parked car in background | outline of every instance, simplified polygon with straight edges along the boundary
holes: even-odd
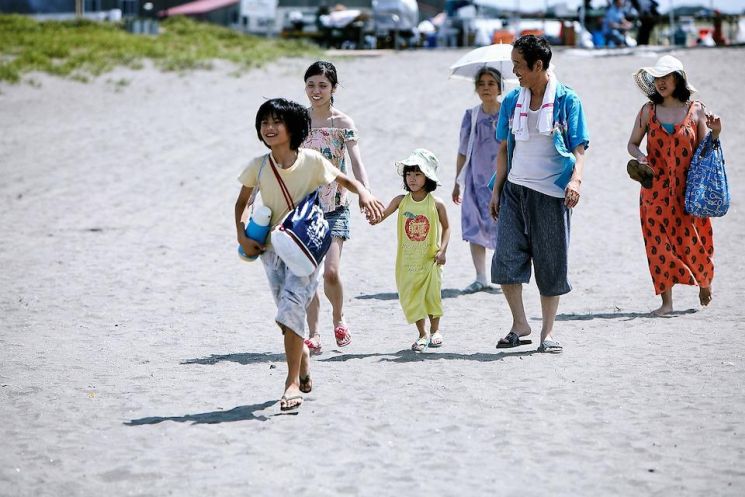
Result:
[[[246,31],[259,34],[277,33],[287,38],[306,38],[313,39],[323,46],[341,48],[371,48],[382,45],[394,45],[397,39],[403,39],[404,43],[411,44],[418,39],[417,26],[419,22],[418,6],[416,0],[344,0],[343,4],[326,4],[324,0],[248,0],[242,0],[242,11],[241,15]],[[256,19],[260,12],[261,20]]]

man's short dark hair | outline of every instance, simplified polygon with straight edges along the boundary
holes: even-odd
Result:
[[[269,117],[273,118],[284,123],[290,137],[290,149],[297,150],[307,137],[310,131],[311,122],[309,114],[306,108],[296,102],[281,98],[276,98],[265,101],[259,108],[256,115],[255,126],[259,138],[266,146],[266,143],[261,135],[261,122]]]
[[[551,46],[544,37],[538,37],[534,35],[524,35],[517,39],[513,44],[513,48],[518,50],[526,61],[528,68],[532,70],[536,61],[541,60],[543,64],[543,70],[548,70],[552,56]]]

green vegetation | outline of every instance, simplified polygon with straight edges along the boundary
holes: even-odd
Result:
[[[151,60],[163,70],[178,71],[211,67],[211,60],[222,59],[235,63],[240,70],[247,70],[284,56],[315,55],[319,49],[304,42],[268,39],[245,35],[225,28],[180,17],[170,18],[161,23],[161,34],[157,36],[135,35],[126,32],[121,24],[102,23],[84,20],[40,22],[20,15],[0,15],[0,81],[17,82],[29,71],[39,71],[84,81],[109,71],[118,66],[140,69],[145,59]]]

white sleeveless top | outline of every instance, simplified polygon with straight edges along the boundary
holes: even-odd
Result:
[[[512,183],[523,186],[550,196],[564,198],[565,191],[553,182],[563,173],[563,166],[562,159],[553,143],[553,136],[540,134],[537,129],[537,124],[539,111],[528,110],[528,123],[529,139],[525,141],[516,141],[508,180]]]

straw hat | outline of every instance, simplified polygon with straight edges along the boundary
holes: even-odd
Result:
[[[418,148],[407,158],[395,163],[399,175],[403,176],[403,171],[405,166],[418,166],[419,168],[425,176],[440,185],[437,175],[437,170],[439,166],[439,161],[433,153],[426,149]]]
[[[635,72],[633,76],[636,83],[644,94],[649,98],[656,93],[653,79],[665,76],[674,72],[679,73],[683,78],[686,84],[686,88],[692,93],[697,91],[694,87],[688,83],[687,76],[680,60],[670,55],[665,55],[658,59],[654,67],[644,67]]]

